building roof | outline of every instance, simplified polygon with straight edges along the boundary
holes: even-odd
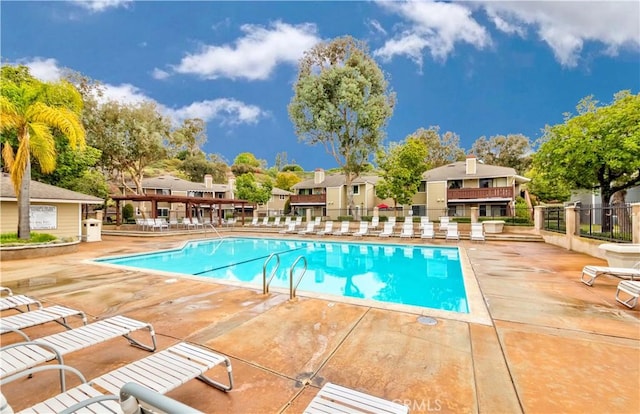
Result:
[[[316,184],[314,178],[307,179],[296,184],[291,188],[296,189],[305,189],[322,188],[339,187],[345,185],[346,178],[344,174],[333,174],[325,176],[325,180],[320,183]],[[371,176],[362,176],[355,179],[351,184],[360,184],[369,183],[376,184],[381,178],[377,176],[369,175]]]
[[[229,186],[226,184],[218,184],[214,183],[211,188],[207,188],[203,182],[193,182],[169,175],[161,175],[163,176],[144,178],[142,181],[142,187],[148,189],[167,189],[173,191],[191,191],[214,192],[225,192],[229,190]]]
[[[291,195],[295,194],[295,193],[282,189],[275,187],[273,187],[272,190],[272,195]]]
[[[476,174],[466,174],[466,161],[459,161],[429,170],[424,173],[423,177],[427,182],[453,180],[470,179],[474,178],[478,179],[483,178],[510,177],[515,176],[517,181],[526,183],[529,179],[517,175],[516,170],[509,167],[496,166],[483,164],[479,162],[476,163]]]
[[[100,198],[47,184],[31,180],[29,193],[31,202],[37,201],[41,201],[83,204],[103,204],[104,200]],[[4,201],[16,201],[16,195],[9,174],[2,172],[2,178],[0,182],[0,198]]]

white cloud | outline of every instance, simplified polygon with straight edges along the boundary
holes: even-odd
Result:
[[[203,46],[200,52],[186,55],[178,65],[174,67],[175,72],[186,74],[194,74],[209,79],[224,77],[233,79],[240,78],[251,80],[267,80],[278,64],[282,63],[297,64],[303,53],[322,40],[317,35],[317,27],[313,24],[292,25],[276,21],[267,28],[263,26],[246,24],[240,27],[246,36],[237,39],[233,45],[209,45]]]
[[[215,120],[219,120],[222,125],[254,124],[268,114],[257,106],[248,104],[234,99],[224,98],[219,99],[199,101],[177,109],[165,108],[162,111],[169,116],[174,122],[179,123],[188,118],[200,118],[207,122]]]
[[[378,21],[374,19],[370,19],[369,21],[368,19],[368,24],[372,27],[378,32],[382,34],[387,35],[387,32]]]
[[[31,75],[40,80],[47,82],[54,82],[59,80],[63,77],[64,70],[58,66],[56,59],[50,58],[45,59],[43,58],[37,57],[32,60],[21,60],[19,63],[28,67]]]
[[[636,50],[640,49],[640,2],[634,1],[560,2],[535,2],[516,1],[512,2],[487,2],[484,6],[489,16],[495,16],[512,27],[520,27],[529,26],[538,34],[539,38],[550,46],[557,60],[564,66],[575,67],[578,63],[581,52],[586,42],[595,42],[603,45],[605,53],[613,55],[617,54],[621,48],[630,47]],[[497,22],[495,27],[507,33],[511,33]]]
[[[159,80],[163,80],[169,77],[170,75],[168,72],[157,68],[155,68],[152,72],[152,77],[155,79]]]
[[[88,10],[95,13],[102,12],[110,8],[124,7],[126,8],[133,0],[71,0],[72,3],[78,6]]]
[[[145,95],[140,89],[133,85],[124,83],[119,85],[101,84],[103,91],[102,96],[98,98],[98,102],[116,101],[125,104],[138,104],[147,101],[151,101],[152,99]]]
[[[374,51],[374,55],[389,60],[398,55],[405,55],[420,64],[422,60],[422,50],[427,48],[434,59],[445,60],[454,49],[456,43],[467,43],[481,49],[491,44],[491,40],[487,32],[471,15],[472,11],[463,5],[450,3],[432,2],[391,2],[377,1],[380,6],[394,13],[399,15],[407,21],[409,28],[404,30],[389,41],[382,47]]]

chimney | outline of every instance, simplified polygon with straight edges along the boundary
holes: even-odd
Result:
[[[212,175],[210,174],[206,174],[204,177],[204,184],[206,189],[212,188],[213,184]]]
[[[323,169],[320,168],[316,168],[314,174],[314,184],[318,184],[322,183],[325,179],[325,173]]]
[[[470,154],[466,157],[466,174],[476,174],[476,168],[477,160],[475,156],[476,155]]]

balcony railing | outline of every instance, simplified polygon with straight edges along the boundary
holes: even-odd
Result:
[[[450,202],[452,200],[469,199],[484,199],[499,198],[503,199],[508,198],[513,199],[513,187],[491,187],[489,188],[471,188],[449,189],[447,191],[447,198]]]
[[[306,204],[313,205],[326,204],[326,194],[315,194],[311,195],[290,195],[290,203],[293,205],[302,205]]]

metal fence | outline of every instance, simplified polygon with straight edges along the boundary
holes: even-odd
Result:
[[[544,209],[543,229],[549,231],[564,233],[566,232],[565,210],[564,207],[548,207]]]
[[[579,234],[584,237],[617,242],[632,243],[632,208],[630,204],[617,204],[605,207],[600,205],[578,205],[577,210],[579,218]]]

